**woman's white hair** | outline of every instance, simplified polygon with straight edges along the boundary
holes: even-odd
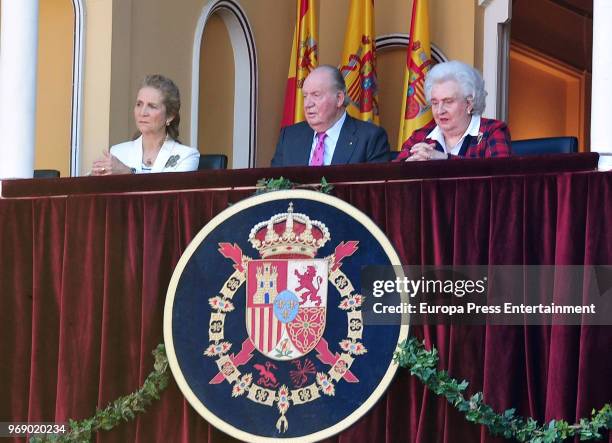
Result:
[[[425,83],[425,93],[427,102],[431,101],[431,90],[434,85],[442,82],[452,80],[457,82],[462,92],[464,97],[472,102],[472,114],[480,115],[484,112],[487,93],[484,88],[484,81],[479,71],[469,65],[459,61],[454,60],[434,65],[426,76]]]

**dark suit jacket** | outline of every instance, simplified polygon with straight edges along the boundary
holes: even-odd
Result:
[[[337,144],[332,159],[332,165],[371,162],[384,162],[389,160],[389,145],[386,133],[384,129],[371,123],[357,120],[347,114],[345,121],[341,129]],[[270,166],[308,166],[315,131],[304,121],[290,126],[282,128],[280,134],[275,153]]]

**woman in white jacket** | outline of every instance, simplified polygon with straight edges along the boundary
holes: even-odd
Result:
[[[148,75],[144,80],[138,93],[134,110],[134,118],[138,131],[136,139],[113,146],[109,150],[104,151],[102,156],[93,162],[91,175],[104,175],[161,172],[181,172],[197,170],[199,161],[199,150],[183,145],[178,141],[180,117],[180,95],[177,86],[169,79],[161,75]]]

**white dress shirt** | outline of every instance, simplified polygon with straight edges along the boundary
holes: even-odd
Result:
[[[437,141],[442,147],[445,153],[449,153],[453,155],[458,155],[466,136],[468,135],[473,136],[478,136],[480,128],[481,119],[480,115],[472,115],[471,120],[466,130],[462,136],[459,140],[454,146],[449,149],[446,145],[443,133],[442,132],[438,125],[427,135],[427,138]]]
[[[324,152],[323,165],[330,165],[332,160],[336,145],[343,125],[346,118],[346,112],[344,112],[338,121],[331,127],[325,132],[327,136],[324,140],[325,150]],[[317,133],[315,132],[313,136],[313,140],[309,159],[312,159],[317,142]]]

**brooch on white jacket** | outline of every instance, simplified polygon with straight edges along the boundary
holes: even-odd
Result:
[[[176,166],[178,161],[180,157],[180,155],[176,154],[178,155],[173,155],[169,157],[164,167],[165,168],[173,167]]]

